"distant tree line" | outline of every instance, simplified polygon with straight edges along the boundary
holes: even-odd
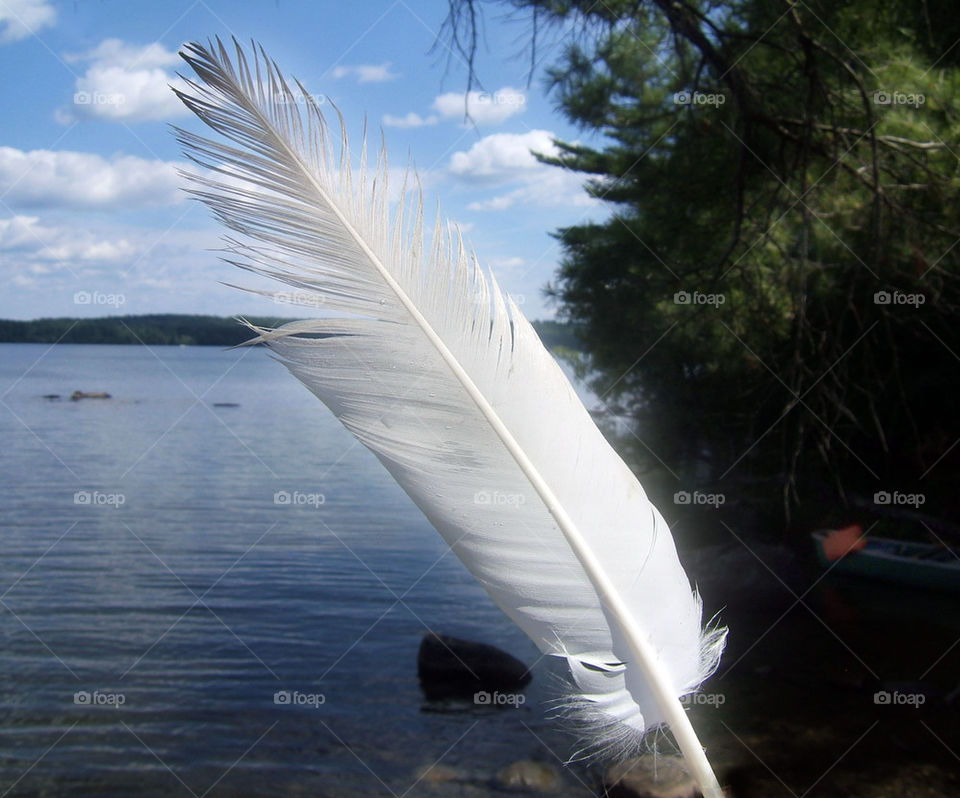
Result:
[[[200,315],[152,314],[145,315],[92,318],[44,318],[28,321],[0,320],[0,341],[18,343],[190,345],[234,346],[252,337],[250,332],[234,318]],[[275,326],[289,319],[251,318],[251,322],[264,326]]]
[[[44,318],[28,321],[0,320],[0,342],[13,343],[115,344],[144,345],[203,345],[228,347],[240,344],[252,337],[250,331],[234,318],[203,315],[153,314],[130,316],[115,316],[95,318]],[[532,322],[547,347],[573,351],[580,347],[579,339],[571,324],[548,321]],[[275,327],[293,319],[285,318],[249,317],[248,321],[259,327]]]

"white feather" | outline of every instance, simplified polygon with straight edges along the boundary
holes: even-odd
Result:
[[[195,192],[240,239],[228,241],[231,262],[289,284],[310,303],[340,314],[257,332],[290,369],[382,462],[494,600],[545,653],[565,658],[579,693],[571,702],[593,723],[596,746],[634,746],[648,729],[669,721],[688,760],[703,750],[680,737],[685,718],[677,699],[696,688],[717,665],[725,631],[702,631],[700,602],[681,567],[669,529],[629,469],[604,439],[570,384],[525,318],[438,218],[431,247],[424,244],[422,203],[418,191],[411,209],[404,190],[392,221],[388,212],[385,156],[371,175],[363,159],[354,185],[341,119],[339,156],[333,158],[323,115],[302,86],[293,91],[265,55],[248,60],[238,45],[233,61],[219,40],[215,46],[186,45],[183,55],[202,81],[177,94],[200,118],[229,141],[214,141],[178,130],[188,154],[208,171],[191,177]]]

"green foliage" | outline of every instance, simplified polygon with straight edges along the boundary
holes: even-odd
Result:
[[[559,33],[548,78],[561,109],[599,145],[560,143],[561,155],[546,161],[588,176],[587,190],[610,205],[609,220],[558,230],[564,258],[550,292],[564,318],[577,323],[589,353],[596,392],[638,421],[634,461],[673,472],[690,485],[713,479],[763,485],[762,499],[779,501],[786,511],[830,485],[836,496],[918,486],[929,493],[941,486],[947,513],[959,510],[954,493],[960,421],[953,399],[960,361],[956,316],[960,303],[960,168],[960,19],[946,0],[818,0],[802,3],[760,0],[650,0],[593,2],[514,0],[508,4],[536,12],[536,39],[554,24]]]
[[[665,460],[679,469],[717,477],[781,474],[785,501],[800,499],[802,488],[830,479],[839,491],[917,482],[960,434],[951,394],[956,383],[958,340],[952,319],[958,307],[958,163],[960,71],[937,53],[919,20],[886,3],[790,4],[750,2],[642,4],[642,13],[597,30],[587,45],[570,47],[550,76],[568,117],[607,136],[603,148],[566,146],[556,165],[594,175],[589,191],[614,205],[611,221],[559,230],[565,256],[553,292],[565,316],[582,324],[600,392],[607,392],[639,420],[645,459]],[[674,101],[678,91],[704,100],[688,106]],[[922,305],[894,303],[909,296]]]

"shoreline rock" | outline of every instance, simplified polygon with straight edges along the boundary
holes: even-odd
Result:
[[[695,798],[700,795],[698,788],[688,773],[682,758],[677,756],[645,754],[622,761],[608,769],[603,780],[606,795],[612,798]]]
[[[562,784],[560,776],[556,769],[546,763],[530,760],[520,760],[509,765],[498,772],[496,778],[496,782],[499,787],[509,790],[545,793],[556,792]]]
[[[418,675],[422,691],[428,700],[441,700],[451,698],[473,699],[477,704],[494,704],[490,693],[515,694],[523,690],[532,678],[527,666],[515,657],[491,645],[444,635],[429,634],[424,636],[418,652]]]

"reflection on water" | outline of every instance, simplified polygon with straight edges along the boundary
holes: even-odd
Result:
[[[443,762],[486,774],[523,756],[552,757],[538,737],[566,757],[570,742],[545,721],[542,700],[551,694],[541,665],[524,708],[498,712],[425,712],[416,677],[416,654],[421,635],[429,628],[494,643],[533,663],[536,649],[495,607],[373,457],[350,437],[316,400],[262,350],[224,351],[210,348],[2,345],[0,351],[4,491],[0,595],[0,793],[16,783],[13,794],[201,794],[217,782],[217,794],[384,794],[383,782],[399,793],[412,786],[415,771],[449,753]],[[275,704],[277,691],[323,696],[323,703]],[[110,392],[111,400],[67,400],[76,389]],[[274,503],[281,491],[292,498],[288,504]]]
[[[490,776],[509,762],[532,757],[557,765],[575,749],[544,703],[558,693],[542,660],[520,709],[425,706],[416,680],[416,649],[427,628],[496,644],[528,662],[537,662],[536,648],[495,607],[389,476],[287,372],[260,350],[229,351],[201,348],[0,345],[0,433],[4,444],[0,587],[0,794],[23,795],[385,795],[495,795]],[[957,599],[826,578],[783,549],[748,551],[734,541],[732,553],[702,552],[688,561],[711,611],[721,609],[732,634],[721,670],[704,688],[713,699],[691,704],[695,726],[721,776],[741,786],[738,795],[913,795],[946,795],[960,745],[956,706],[945,700],[960,680]],[[877,705],[872,696],[886,688],[930,691],[924,707]],[[580,765],[565,771],[563,795],[590,795],[595,773]],[[453,783],[416,782],[417,771],[438,761],[459,774]],[[67,400],[77,390],[110,392],[111,400]]]

